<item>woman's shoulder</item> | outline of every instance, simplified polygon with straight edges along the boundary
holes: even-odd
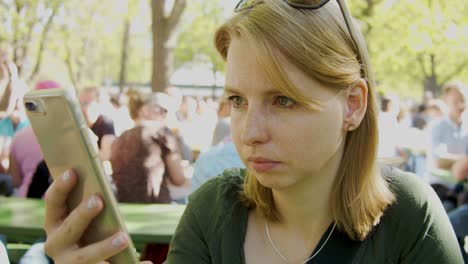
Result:
[[[389,183],[390,188],[394,192],[396,199],[394,206],[398,209],[404,211],[408,210],[412,211],[415,209],[422,209],[433,203],[440,204],[440,201],[430,185],[424,181],[421,177],[409,172],[405,172],[393,167],[382,167],[382,173]]]
[[[383,174],[388,181],[391,189],[394,193],[396,198],[395,202],[385,211],[377,230],[376,236],[382,236],[382,241],[391,241],[392,252],[409,263],[426,263],[429,259],[440,264],[443,259],[445,263],[457,263],[460,256],[455,235],[445,210],[439,198],[431,186],[418,176],[412,173],[404,172],[395,168],[383,168]]]
[[[241,201],[241,193],[243,188],[244,176],[245,171],[242,169],[231,169],[223,172],[222,174],[211,179],[189,196],[189,201],[186,210],[190,211],[202,230],[210,237],[218,239],[226,234],[227,230],[233,229],[240,230],[244,220],[246,218],[248,211]]]
[[[440,232],[434,232],[434,230],[440,230],[450,227],[446,213],[439,198],[430,185],[417,175],[394,168],[389,167],[382,169],[383,174],[388,181],[390,188],[394,193],[396,198],[394,202],[384,213],[381,223],[381,227],[385,227],[388,235],[398,240],[400,238],[406,241],[421,239],[426,235],[439,236]]]
[[[197,208],[204,207],[208,205],[213,206],[222,206],[224,207],[229,204],[235,204],[240,203],[240,194],[243,188],[244,181],[245,169],[239,168],[233,168],[224,171],[222,174],[212,178],[205,183],[193,193],[189,197],[189,203],[192,203],[192,206]]]

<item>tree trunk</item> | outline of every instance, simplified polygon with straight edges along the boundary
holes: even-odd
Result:
[[[169,46],[168,40],[166,32],[167,28],[160,23],[156,27],[153,23],[153,55],[152,59],[153,61],[152,66],[152,90],[155,92],[164,91],[168,88],[169,84],[170,75],[172,71],[172,58],[171,60],[172,47]]]
[[[437,83],[437,77],[435,76],[426,76],[424,79],[423,84],[424,82],[424,91],[430,91],[435,97],[439,96],[440,92],[440,87]]]
[[[176,34],[175,29],[186,6],[186,0],[175,0],[170,14],[166,17],[164,13],[164,8],[167,1],[165,0],[151,0],[152,6],[152,22],[153,46],[152,89],[154,92],[161,91],[165,91],[169,85],[169,80],[172,73],[173,63],[173,50],[175,46],[176,38]]]
[[[67,67],[67,71],[69,75],[69,77],[72,83],[73,87],[75,87],[76,90],[78,86],[78,82],[75,77],[72,60],[72,56],[71,51],[69,46],[67,46],[66,51],[65,62]]]
[[[217,70],[215,68],[214,64],[212,68],[213,79],[212,94],[212,98],[214,99],[216,98],[216,94],[217,76],[216,77]]]
[[[441,88],[438,82],[438,76],[436,72],[436,62],[434,53],[429,55],[430,61],[429,59],[430,67],[430,73],[425,75],[423,82],[424,86],[424,90],[432,92],[434,96],[439,96],[441,92]]]
[[[121,65],[119,77],[119,82],[120,92],[122,92],[126,84],[127,64],[129,50],[130,42],[130,27],[131,25],[130,18],[127,18],[124,23],[124,32],[122,42]]]
[[[21,67],[19,59],[20,41],[20,21],[19,16],[12,20],[14,21],[13,22],[13,31],[12,52],[13,58],[12,56],[13,61],[17,67]],[[20,1],[16,0],[15,3],[15,9],[17,16],[19,15],[23,7]]]
[[[47,39],[47,36],[51,28],[53,20],[59,7],[58,5],[53,7],[51,15],[49,16],[45,25],[41,33],[41,37],[40,42],[38,53],[34,67],[31,74],[27,80],[31,80],[35,78],[38,73],[39,73],[41,64],[43,59],[43,52],[44,52]]]

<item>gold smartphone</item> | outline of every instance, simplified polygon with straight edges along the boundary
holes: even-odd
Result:
[[[98,156],[96,148],[90,137],[90,132],[81,110],[80,106],[73,91],[64,89],[48,89],[28,92],[24,97],[24,104],[26,111],[47,165],[53,178],[57,180],[67,169],[74,169],[79,176],[77,184],[69,196],[67,203],[71,211],[79,204],[82,199],[92,194],[98,193],[104,200],[104,209],[92,222],[84,234],[80,242],[84,245],[103,240],[120,230],[127,232],[124,223],[119,213],[116,200],[104,171],[102,163]],[[119,264],[138,263],[138,257],[131,240],[129,247],[108,260],[111,263]]]

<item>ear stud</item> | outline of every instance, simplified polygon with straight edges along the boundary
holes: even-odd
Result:
[[[356,129],[354,125],[349,125],[348,130],[348,131],[352,131]]]

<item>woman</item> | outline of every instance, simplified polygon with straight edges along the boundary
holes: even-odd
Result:
[[[172,241],[167,263],[461,263],[461,257],[453,230],[439,201],[429,187],[410,174],[405,174],[393,169],[380,169],[376,163],[377,135],[375,93],[365,50],[355,32],[350,34],[342,14],[350,21],[343,0],[338,0],[339,6],[333,1],[299,1],[309,6],[297,5],[296,1],[270,0],[266,1],[241,1],[235,10],[239,13],[217,30],[215,38],[216,47],[227,63],[226,82],[226,96],[232,105],[231,114],[232,136],[239,154],[247,170],[232,170],[208,182],[192,195]],[[101,252],[87,255],[93,261],[102,260],[118,251],[120,247],[112,249],[110,240],[86,248],[76,249],[75,239],[57,249],[64,236],[57,231],[72,223],[67,223],[59,229],[60,221],[53,218],[62,211],[48,207],[45,230],[53,236],[47,243],[48,252],[58,260],[71,261],[85,252],[96,251]],[[65,183],[59,183],[50,193],[48,205],[62,204],[66,196],[57,191],[61,186],[65,192],[72,188],[75,177]],[[89,220],[103,207],[101,203],[97,207],[83,214]],[[88,224],[72,221],[80,230]],[[119,246],[126,247],[124,238]]]
[[[110,159],[112,166],[112,175],[117,191],[118,202],[143,203],[170,203],[172,199],[167,184],[169,180],[176,185],[183,185],[186,179],[183,172],[181,157],[176,136],[164,124],[167,111],[168,96],[161,93],[142,94],[134,90],[129,96],[129,107],[130,115],[135,122],[135,127],[122,133],[113,143]]]

